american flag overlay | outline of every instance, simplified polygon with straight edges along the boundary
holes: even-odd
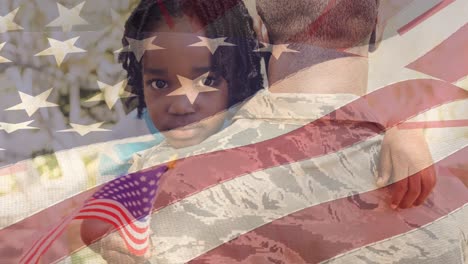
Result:
[[[283,264],[340,263],[468,263],[468,0],[376,0],[376,17],[371,37],[340,45],[343,38],[359,31],[360,19],[373,17],[352,7],[372,0],[215,0],[4,0],[0,1],[0,226],[0,264],[162,263],[167,264],[192,263],[279,263]],[[328,46],[323,35],[340,40]],[[335,24],[347,27],[328,34]],[[297,18],[281,21],[281,16]]]
[[[149,244],[149,227],[150,215],[156,192],[157,182],[164,172],[168,170],[168,166],[162,166],[148,173],[140,173],[127,175],[116,179],[102,186],[100,190],[96,191],[90,199],[86,201],[81,209],[76,213],[66,218],[57,226],[40,238],[24,256],[21,260],[21,263],[38,263],[41,256],[50,246],[57,236],[61,234],[70,221],[77,219],[98,219],[106,222],[118,229],[125,242],[130,252],[136,255],[143,255],[148,250]]]

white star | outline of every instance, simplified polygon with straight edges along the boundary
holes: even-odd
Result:
[[[0,16],[0,33],[2,33],[13,30],[18,30],[23,29],[22,27],[18,25],[13,21],[16,14],[18,12],[19,8],[17,8],[5,16]]]
[[[113,86],[99,81],[98,80],[98,85],[101,91],[101,93],[85,101],[86,102],[93,102],[102,101],[104,100],[109,108],[110,109],[112,109],[120,98],[126,98],[135,96],[137,96],[133,94],[126,91],[125,92],[125,88],[128,81],[124,80]]]
[[[1,56],[0,57],[0,63],[4,63],[11,62],[11,61]],[[0,50],[2,50],[4,46],[6,43],[6,42],[2,43],[0,45]]]
[[[25,130],[40,129],[38,128],[28,126],[35,120],[30,120],[32,121],[27,121],[22,123],[18,123],[14,124],[15,123],[4,123],[0,122],[0,131],[3,130],[4,130],[9,134],[14,132],[18,130]]]
[[[69,9],[58,3],[57,4],[59,13],[59,17],[54,20],[45,26],[50,27],[62,27],[63,32],[70,32],[73,26],[78,25],[88,25],[89,23],[85,20],[79,16],[80,13],[85,3],[84,1],[76,6],[70,9]]]
[[[287,47],[291,44],[276,44],[278,45],[261,42],[265,47],[255,50],[257,52],[269,52],[278,60],[281,56],[283,53],[287,52],[292,53],[296,53],[300,51],[290,49]]]
[[[105,123],[103,122],[98,123],[89,125],[82,125],[78,124],[70,123],[70,125],[72,128],[73,129],[69,129],[57,131],[58,132],[75,132],[82,136],[84,136],[92,132],[102,132],[109,131],[111,130],[99,128]]]
[[[205,85],[204,86],[204,82],[205,78],[209,75],[209,72],[193,80],[177,75],[177,79],[178,77],[180,84],[181,82],[181,87],[167,95],[168,96],[186,95],[189,100],[191,104],[193,104],[198,96],[199,93],[206,92],[210,92],[217,91],[219,90]]]
[[[48,107],[54,107],[59,105],[52,103],[46,101],[48,97],[49,97],[51,93],[53,88],[52,88],[36,96],[33,96],[20,92],[19,93],[22,102],[21,103],[7,109],[6,110],[6,111],[17,110],[25,110],[29,116],[32,116],[39,108]]]
[[[156,39],[156,35],[142,40],[133,39],[128,37],[126,38],[129,43],[129,45],[125,47],[114,52],[114,53],[125,52],[133,52],[138,61],[140,61],[146,51],[157,50],[165,49],[161,47],[153,44],[152,42]]]
[[[462,78],[458,81],[454,84],[466,90],[468,90],[468,76],[467,76],[463,78]]]
[[[213,55],[215,53],[217,49],[221,46],[235,46],[237,45],[230,43],[224,41],[228,38],[225,37],[219,38],[210,39],[212,38],[200,37],[201,36],[197,37],[202,41],[189,45],[189,46],[194,47],[207,47]]]
[[[48,38],[49,43],[51,47],[33,56],[44,56],[53,55],[55,58],[58,65],[59,66],[61,65],[65,58],[67,54],[71,53],[75,53],[86,52],[86,51],[75,46],[74,45],[76,41],[77,41],[79,37],[76,37],[65,41],[61,41],[50,38]]]

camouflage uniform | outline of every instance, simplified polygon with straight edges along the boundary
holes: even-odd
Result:
[[[200,256],[194,263],[250,263],[311,263],[285,244],[275,240],[274,236],[287,234],[269,234],[249,233],[250,241],[242,246],[246,250],[234,259],[202,255],[239,236],[276,220],[316,205],[377,189],[375,181],[382,135],[378,135],[360,143],[331,154],[262,170],[227,181],[201,191],[178,202],[167,206],[152,215],[154,263],[184,263]],[[280,136],[325,115],[357,98],[353,95],[275,94],[265,90],[260,92],[240,108],[231,126],[211,137],[201,144],[183,149],[174,150],[166,146],[155,147],[136,157],[134,170],[144,169],[168,161],[176,152],[179,158],[252,144]],[[463,263],[463,250],[466,246],[467,225],[463,221],[467,216],[467,208],[460,209],[425,226],[369,245],[361,246],[328,260],[327,263],[438,263],[443,260],[448,263]],[[349,207],[332,204],[320,213],[321,219],[296,219],[288,228],[303,231],[303,237],[297,239],[307,242],[318,257],[331,246],[342,244],[356,245],[355,238],[341,235],[348,227],[339,224],[344,221],[356,226],[372,224],[372,214],[400,214],[389,209],[387,201],[372,199],[368,201],[358,201],[356,205],[362,209],[358,214]],[[351,113],[343,118],[351,122],[348,128],[350,135],[359,124],[370,123],[377,126],[378,120],[367,111]],[[324,127],[322,132],[312,136],[327,146],[331,131]],[[327,230],[326,237],[317,237],[313,230],[301,230],[305,223],[321,230]],[[386,229],[407,224],[402,217],[401,223],[387,223]],[[185,184],[181,175],[179,184]],[[371,204],[370,208],[365,208],[367,204]],[[164,191],[164,184],[159,187]]]

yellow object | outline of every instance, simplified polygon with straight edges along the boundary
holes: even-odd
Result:
[[[177,154],[173,154],[175,155],[171,156],[170,160],[167,165],[169,169],[171,169],[175,168],[176,160],[178,159],[178,155]]]

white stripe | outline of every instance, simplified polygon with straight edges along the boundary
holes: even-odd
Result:
[[[392,30],[396,31],[408,24],[438,4],[442,2],[442,0],[415,0],[397,14],[395,16],[392,20],[395,23],[388,24],[387,27],[392,27]]]
[[[24,181],[22,177],[16,177],[21,184],[21,192],[17,194],[22,203],[21,207],[15,208],[14,217],[3,219],[0,225],[0,230],[19,222],[35,214],[67,199],[71,197],[81,195],[86,191],[88,186],[83,183],[83,178],[76,178],[64,180],[46,181],[40,183],[39,185]],[[92,145],[82,146],[65,150],[56,151],[55,153],[77,152],[84,155],[100,153],[100,151],[106,150],[118,144],[145,141],[149,141],[155,137],[151,134],[147,135],[139,136],[97,143]],[[12,210],[8,206],[12,204],[0,202],[0,213],[7,213]],[[45,197],[48,199],[31,199],[36,196],[30,194],[41,192],[41,197]],[[34,160],[26,159],[27,160],[17,161],[16,164],[29,164]],[[98,182],[94,187],[105,183],[102,177],[98,177]],[[15,166],[15,164],[10,164],[0,167],[3,169],[8,167]],[[60,187],[60,192],[55,191]],[[67,169],[73,173],[73,169]],[[23,178],[29,180],[28,176]],[[30,172],[26,170],[24,173]],[[29,203],[30,200],[34,202]],[[23,202],[24,199],[27,203]],[[63,191],[65,187],[66,191]]]
[[[127,241],[130,246],[131,247],[136,250],[142,250],[146,248],[149,244],[149,228],[148,228],[145,233],[146,234],[146,238],[143,243],[139,244],[133,242],[127,234],[121,229],[119,229],[120,234],[122,235],[124,240]],[[79,216],[89,217],[98,216],[102,218],[108,219],[109,221],[114,222],[115,220],[116,219],[104,213],[79,213]],[[128,230],[126,225],[123,229]],[[149,225],[149,220],[148,223]]]
[[[56,240],[56,238],[77,215],[85,216],[88,214],[80,213],[78,215],[72,214],[68,217],[63,219],[60,223],[55,231],[51,233],[47,231],[47,236],[41,237],[34,247],[29,250],[28,251],[25,256],[21,259],[21,263],[25,263],[24,261],[30,257],[32,253],[37,249],[37,253],[33,257],[29,263],[34,263],[38,262],[40,258],[44,253],[43,251]],[[149,223],[148,217],[145,222],[136,221],[132,222],[139,228],[145,228],[145,232],[140,233],[135,230],[129,225],[125,225],[124,229],[128,231],[130,235],[137,239],[146,239],[143,244],[135,244],[127,235],[123,230],[123,235],[130,245],[137,250],[141,250],[145,248],[148,244],[148,238],[150,231],[148,227]],[[101,209],[111,211],[119,216],[119,220],[120,220],[124,223],[126,223],[122,216],[120,212],[115,209],[100,205],[92,205],[100,201],[93,200],[95,201],[90,202],[91,206],[86,206],[83,208],[90,209]],[[105,214],[99,213],[92,213],[91,215],[98,215],[114,222],[116,219],[109,216]],[[127,209],[121,207],[118,203],[111,200],[106,200],[103,202],[108,202],[117,206],[122,209],[125,213],[129,214]],[[133,217],[130,215],[128,216],[132,219]]]
[[[372,164],[367,156],[375,150],[371,150],[370,146],[380,146],[381,135],[364,142],[329,155],[255,172],[214,186],[191,196],[177,203],[171,204],[152,215],[152,223],[151,228],[154,232],[152,239],[159,252],[154,259],[156,263],[184,263],[239,236],[270,222],[308,207],[348,196],[352,193],[363,192],[376,189],[374,175],[372,171]],[[275,209],[266,209],[263,200],[277,197]],[[321,174],[326,174],[327,181],[340,183],[335,186],[328,185],[319,179]],[[348,168],[340,164],[340,156],[346,156]],[[185,230],[185,221],[190,221],[190,230]],[[176,238],[182,236],[182,231],[187,238],[185,241]],[[197,214],[197,212],[208,212],[213,216],[209,217],[202,213]],[[231,198],[226,197],[225,192],[230,192]],[[200,245],[194,246],[195,241],[200,241]],[[293,192],[289,188],[300,188]],[[255,204],[256,207],[250,207],[249,204]],[[186,208],[197,208],[195,211]],[[213,231],[207,232],[206,227]],[[314,186],[313,190],[308,186]],[[334,187],[335,191],[329,188]]]
[[[149,235],[149,230],[146,230],[146,231],[142,233],[137,231],[137,230],[132,228],[132,227],[117,210],[106,206],[94,205],[93,206],[89,206],[83,209],[91,210],[95,210],[97,209],[102,210],[116,214],[118,217],[116,218],[112,216],[109,215],[118,226],[123,227],[129,230],[131,236],[136,238],[138,239],[142,239]],[[78,214],[80,215],[84,214],[89,215],[99,215],[104,214],[106,213],[100,212],[87,212],[89,211],[83,212],[82,211]],[[140,227],[137,228],[147,228],[148,226],[148,221],[144,222],[139,222]],[[131,216],[128,217],[132,218]]]
[[[418,263],[427,263],[431,259],[442,255],[448,251],[442,249],[449,247],[456,242],[461,242],[460,235],[465,233],[461,229],[459,233],[453,232],[446,227],[450,226],[455,227],[455,223],[450,218],[462,217],[467,214],[468,209],[467,203],[465,205],[439,218],[420,227],[395,236],[360,247],[354,249],[338,255],[330,259],[320,262],[323,263],[334,264],[343,263],[341,264],[354,263],[361,256],[365,256],[369,259],[371,259],[376,263],[386,263],[390,261],[394,263],[398,262],[397,259],[406,259],[408,263],[415,263],[415,261],[420,260]],[[419,248],[408,246],[411,244],[416,244],[419,242],[414,240],[419,237],[420,241],[424,240],[424,248],[429,244],[432,250],[424,250],[426,253],[423,257]],[[428,239],[427,234],[429,232],[438,234],[438,239]],[[413,259],[408,259],[409,253],[416,257]],[[464,257],[460,256],[460,262],[455,263],[462,263]],[[371,247],[375,249],[373,251],[367,250]],[[460,228],[468,227],[466,224]],[[445,232],[439,232],[442,228]],[[386,255],[391,252],[391,256]]]
[[[151,227],[154,232],[153,241],[158,248],[160,253],[154,258],[160,263],[184,263],[239,236],[277,219],[315,205],[334,200],[347,197],[352,194],[363,193],[378,189],[375,184],[375,176],[372,172],[372,165],[362,158],[371,150],[364,147],[377,139],[377,137],[334,154],[316,158],[311,161],[304,161],[261,171],[237,178],[212,187],[164,208],[154,214]],[[468,145],[468,138],[462,138],[453,139],[449,149],[436,149],[437,153],[433,153],[434,160],[439,160]],[[276,193],[281,197],[273,211],[263,207],[263,199],[269,195]],[[325,172],[327,180],[339,182],[333,190],[317,179],[317,176]],[[304,189],[294,192],[290,191],[288,181],[302,183]],[[342,165],[338,155],[347,157],[346,166]],[[250,208],[243,200],[247,200],[258,207]],[[230,199],[223,193],[227,190],[233,195]],[[182,232],[188,238],[184,240],[175,238],[182,236]],[[203,242],[202,246],[194,246],[195,241]],[[184,227],[189,221],[190,231]],[[207,217],[203,212],[210,212],[211,216]],[[216,231],[206,232],[206,227]],[[306,189],[310,185],[314,186],[313,190]],[[188,208],[198,208],[192,211]],[[351,175],[348,169],[352,171]]]
[[[126,207],[121,204],[120,203],[113,200],[107,199],[96,199],[98,200],[93,200],[87,203],[87,205],[82,208],[82,210],[88,208],[90,204],[91,205],[92,205],[100,203],[108,203],[118,207],[124,211],[127,216],[132,219],[134,219],[136,220],[132,222],[134,225],[140,228],[145,228],[146,226],[143,216],[142,219],[136,219],[135,219],[129,211],[126,208]]]
[[[394,37],[385,39],[378,48],[377,50],[369,55],[369,79],[368,92],[373,91],[399,81],[417,78],[421,78],[421,73],[409,69],[403,68],[407,65],[426,54],[435,47],[447,39],[462,27],[468,22],[466,15],[468,12],[468,1],[464,0],[457,0],[441,10],[407,33],[402,36],[396,35],[391,28],[386,28],[386,34],[395,35]]]
[[[456,85],[464,89],[464,90],[468,90],[468,75],[464,77],[463,77],[454,84]]]

